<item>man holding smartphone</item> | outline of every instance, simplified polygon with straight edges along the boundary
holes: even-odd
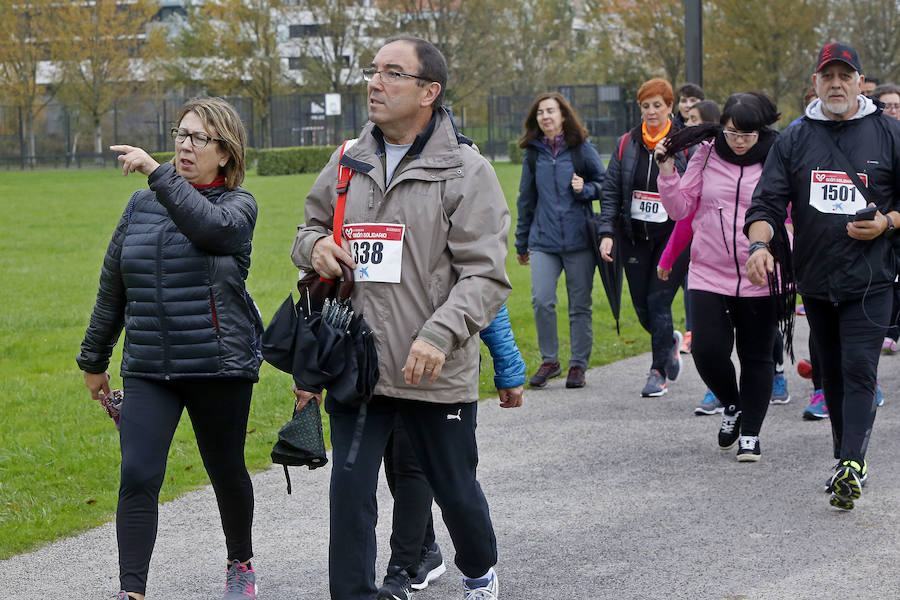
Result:
[[[834,42],[821,49],[812,81],[819,99],[810,104],[802,121],[781,133],[770,152],[743,228],[751,243],[746,272],[753,284],[765,285],[776,264],[768,244],[786,217],[789,204],[794,227],[793,264],[797,290],[803,297],[812,338],[821,350],[824,395],[831,419],[836,465],[828,483],[832,507],[851,510],[867,478],[866,452],[876,412],[875,387],[881,344],[891,317],[892,283],[896,277],[895,252],[890,238],[900,223],[900,122],[882,115],[883,105],[860,94],[861,66],[855,49]]]

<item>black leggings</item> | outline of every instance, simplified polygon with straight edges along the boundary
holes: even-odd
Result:
[[[248,561],[252,556],[251,530],[254,504],[252,485],[244,460],[244,446],[253,382],[243,378],[196,378],[165,381],[129,377],[124,380],[125,398],[120,419],[121,477],[116,522],[119,556],[121,590],[145,594],[147,575],[157,531],[159,492],[165,476],[167,456],[175,430],[185,406],[191,420],[203,462],[215,491],[226,541],[228,560]]]
[[[678,288],[684,280],[690,256],[684,251],[674,263],[667,281],[660,280],[657,275],[657,267],[668,238],[637,239],[634,243],[624,236],[619,236],[618,246],[622,254],[624,268],[634,309],[641,325],[651,335],[652,357],[651,369],[655,369],[667,376],[666,367],[673,357],[673,327],[671,305]]]
[[[703,380],[724,406],[726,415],[741,411],[741,435],[758,436],[767,410],[772,391],[774,368],[773,353],[776,337],[776,324],[775,305],[771,297],[734,297],[698,290],[691,290],[693,315],[692,354],[698,372]],[[735,344],[741,368],[740,385],[731,358],[732,349]]]

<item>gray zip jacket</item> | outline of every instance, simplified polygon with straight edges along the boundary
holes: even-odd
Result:
[[[340,162],[356,171],[348,188],[344,223],[376,223],[405,224],[400,283],[358,282],[353,289],[352,304],[374,330],[381,378],[375,389],[375,394],[436,403],[472,402],[478,400],[479,331],[488,326],[511,291],[505,269],[510,213],[492,165],[470,146],[460,143],[452,122],[444,110],[439,110],[396,170],[389,185],[385,187],[383,142],[379,130],[370,122],[363,127],[358,141],[344,155]],[[306,226],[300,226],[291,254],[296,267],[310,271],[313,245],[321,238],[331,234],[336,196],[339,153],[335,152],[308,194],[305,207]],[[418,387],[406,384],[402,372],[412,342],[419,338],[444,352],[447,359],[435,384],[423,377]]]

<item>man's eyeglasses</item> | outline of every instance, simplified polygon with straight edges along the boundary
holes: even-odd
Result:
[[[388,69],[382,70],[378,70],[374,68],[365,68],[361,70],[365,81],[372,81],[376,75],[380,75],[382,83],[394,83],[402,78],[417,79],[425,81],[431,81],[429,78]]]
[[[207,135],[206,133],[200,132],[190,132],[184,129],[176,128],[172,128],[170,134],[176,143],[182,143],[186,138],[190,138],[193,147],[200,149],[206,147],[210,141],[225,142],[225,140]]]
[[[747,142],[755,140],[759,136],[758,132],[753,132],[745,133],[727,129],[723,131],[725,137],[734,141],[747,141]]]
[[[895,111],[900,110],[900,103],[891,103],[889,104],[885,104],[885,110],[893,110]]]

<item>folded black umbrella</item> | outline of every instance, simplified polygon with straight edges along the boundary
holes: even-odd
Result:
[[[616,324],[617,334],[620,334],[619,319],[620,315],[623,273],[623,264],[620,258],[622,250],[618,247],[618,239],[614,245],[612,255],[614,261],[610,262],[603,259],[600,249],[600,243],[602,239],[598,232],[597,219],[599,215],[591,213],[585,221],[587,230],[597,267],[600,273],[602,283]]]

